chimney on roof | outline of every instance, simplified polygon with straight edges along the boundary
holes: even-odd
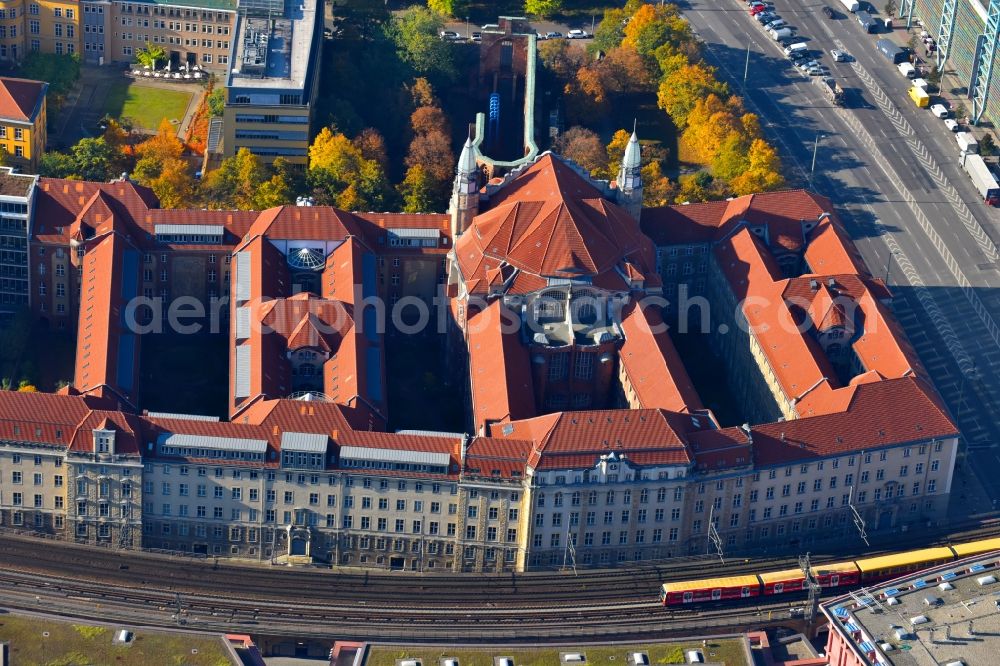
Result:
[[[747,437],[748,443],[752,445],[753,441],[752,431],[749,423],[745,423],[740,426],[740,428],[744,433]]]
[[[471,439],[468,433],[463,433],[460,452],[461,450],[460,464],[464,469],[468,447]]]
[[[831,276],[828,280],[828,284],[827,282],[829,288],[833,288],[836,287],[836,279],[832,277]]]
[[[809,283],[810,289],[814,291],[818,290],[819,286],[818,280],[814,279],[810,279]]]
[[[818,216],[817,221],[821,222],[830,217],[830,213],[825,211]]]

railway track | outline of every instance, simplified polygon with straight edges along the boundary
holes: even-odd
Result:
[[[5,572],[0,575],[0,600],[6,608],[35,611],[74,619],[100,617],[129,626],[143,625],[205,631],[254,631],[257,626],[272,634],[319,638],[354,636],[384,640],[490,642],[560,639],[569,643],[582,637],[646,638],[666,633],[751,626],[763,621],[769,613],[787,611],[789,605],[786,601],[756,606],[724,607],[697,612],[669,610],[650,602],[595,607],[495,609],[484,604],[478,612],[382,606],[369,608],[320,606],[309,604],[265,602],[191,595],[178,600],[177,595],[160,590],[120,588],[28,574]]]
[[[299,605],[315,605],[327,608],[356,607],[406,608],[408,602],[423,610],[432,608],[475,613],[486,607],[496,616],[502,608],[522,613],[552,609],[563,611],[568,607],[601,607],[606,609],[656,601],[661,582],[795,568],[798,561],[789,557],[730,562],[723,566],[715,559],[687,559],[634,568],[581,572],[579,576],[551,572],[508,575],[414,575],[410,573],[335,572],[328,569],[287,569],[178,558],[128,551],[116,551],[0,533],[0,568],[59,582],[96,583],[105,588],[156,590],[169,595],[207,596],[252,602],[287,604],[290,597]],[[1000,534],[1000,523],[993,522],[943,537],[938,542],[972,540]],[[844,554],[812,555],[813,564],[853,558]],[[904,549],[907,540],[898,539],[891,550]],[[922,545],[930,545],[924,535]],[[402,612],[397,617],[411,617]]]

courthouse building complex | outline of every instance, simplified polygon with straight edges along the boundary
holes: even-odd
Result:
[[[482,183],[473,144],[462,151],[448,215],[352,213],[325,207],[287,206],[260,212],[162,210],[151,192],[129,181],[94,183],[0,174],[0,190],[19,193],[23,253],[11,257],[28,308],[52,327],[77,331],[74,383],[57,394],[0,393],[0,513],[3,525],[76,539],[264,560],[317,561],[357,566],[468,571],[521,570],[575,564],[601,566],[705,553],[711,525],[727,551],[853,532],[855,509],[873,531],[938,520],[948,503],[959,435],[889,310],[890,294],[862,263],[827,200],[804,191],[778,192],[694,205],[642,209],[639,143],[633,136],[615,183],[598,181],[551,152],[500,179]],[[137,397],[139,351],[145,329],[156,330],[159,309],[181,300],[206,304],[206,327],[214,315],[229,339],[228,418],[145,412]],[[443,302],[448,369],[465,383],[465,432],[386,431],[390,409],[383,322],[395,305]],[[721,423],[692,379],[704,357],[680,353],[669,325],[681,335],[700,335],[726,370],[715,381],[740,398],[742,423]]]

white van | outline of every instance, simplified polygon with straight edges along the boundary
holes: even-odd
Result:
[[[769,34],[774,41],[779,41],[786,38],[790,37],[792,33],[791,29],[786,27],[781,27],[769,30]]]
[[[929,108],[936,117],[943,119],[948,117],[950,112],[946,107],[941,104],[934,104]]]
[[[784,49],[784,55],[788,56],[794,53],[804,52],[808,50],[808,44],[801,42],[797,43],[793,43]]]
[[[912,64],[907,62],[904,62],[897,65],[898,68],[901,73],[908,78],[912,79],[916,77],[917,73],[915,68]]]

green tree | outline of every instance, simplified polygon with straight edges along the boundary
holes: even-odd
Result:
[[[983,156],[993,156],[997,151],[997,146],[992,134],[987,133],[979,140],[980,152]]]
[[[577,125],[559,135],[553,143],[553,150],[561,155],[574,161],[594,176],[599,177],[604,175],[606,153],[599,136],[591,130]]]
[[[539,41],[537,45],[538,56],[545,70],[549,72],[559,81],[563,83],[570,81],[579,69],[585,65],[587,58],[583,51],[572,46],[569,40],[563,39]]]
[[[713,180],[711,175],[703,170],[695,174],[685,175],[680,176],[679,181],[679,190],[676,197],[676,203],[694,202],[707,201],[710,196],[710,188]]]
[[[225,103],[226,97],[225,92],[225,88],[220,86],[215,86],[207,98],[207,104],[210,116],[215,117],[222,117],[224,112]]]
[[[439,184],[422,165],[417,164],[409,168],[403,181],[397,188],[403,199],[403,211],[409,213],[429,213],[437,210]]]
[[[214,208],[234,208],[242,210],[254,210],[256,192],[267,177],[266,170],[258,157],[244,147],[239,149],[236,155],[222,161],[219,169],[210,172],[204,183],[203,190],[207,204]]]
[[[158,63],[166,60],[166,52],[164,48],[158,45],[147,42],[144,49],[138,50],[135,55],[136,62],[151,69],[156,69]]]
[[[308,150],[309,156],[309,171],[325,171],[328,177],[346,184],[358,172],[360,162],[364,159],[361,150],[343,134],[332,132],[329,127],[324,127],[316,137]]]
[[[294,196],[288,184],[282,176],[278,174],[274,174],[267,180],[262,183],[258,189],[254,198],[254,209],[261,210],[291,203],[294,201]]]
[[[48,150],[41,155],[38,166],[39,174],[46,177],[57,178],[64,178],[79,177],[76,173],[76,163],[71,155],[57,151],[52,150]]]
[[[84,138],[71,148],[71,152],[75,165],[74,173],[80,176],[83,180],[94,181],[107,181],[118,174],[113,173],[113,164],[117,156],[113,148],[101,137],[97,138]]]
[[[191,173],[190,167],[185,161],[178,158],[171,158],[159,163],[159,174],[148,183],[163,208],[180,208],[192,206],[197,185]]]
[[[644,4],[644,0],[628,0],[623,8],[606,9],[601,21],[595,28],[593,38],[587,46],[588,53],[593,56],[599,52],[605,53],[616,47],[620,46],[624,36],[624,29],[631,20],[632,15]]]
[[[468,7],[467,3],[463,0],[427,0],[427,5],[430,10],[447,17],[459,17],[464,15]]]
[[[281,177],[288,189],[290,200],[294,200],[297,196],[303,195],[307,192],[305,171],[301,168],[291,163],[285,157],[278,157],[271,163],[271,169],[273,174]]]
[[[662,172],[660,160],[654,160],[642,167],[641,172],[643,183],[643,206],[648,207],[660,207],[670,205],[677,196],[677,188]]]
[[[660,47],[669,44],[676,48],[693,40],[689,24],[682,18],[676,4],[643,4],[633,15],[623,30],[621,45],[632,48],[642,56],[651,56]]]
[[[184,147],[177,136],[174,126],[167,120],[163,119],[156,134],[139,144],[135,151],[138,158],[132,173],[140,182],[147,185],[160,176],[162,170],[165,163],[170,160],[179,160],[183,153]]]
[[[678,128],[683,129],[687,122],[687,118],[697,101],[712,93],[724,98],[728,93],[728,86],[715,77],[715,68],[700,63],[685,65],[663,78],[658,91],[658,105],[670,115],[673,122]]]
[[[413,7],[398,15],[394,15],[387,28],[387,33],[396,46],[399,57],[419,74],[451,80],[457,73],[452,45],[440,38],[439,34],[444,26],[444,20],[442,16],[424,7]]]
[[[25,78],[37,80],[49,82],[49,95],[61,98],[69,91],[80,76],[80,60],[78,54],[64,55],[31,51],[27,54],[19,69],[18,74]]]
[[[328,128],[323,128],[309,149],[309,168],[308,179],[313,188],[319,203],[335,204],[349,210],[368,210],[383,209],[388,184],[382,166],[374,159],[366,159],[360,148],[343,134],[333,132]]]
[[[525,0],[524,7],[525,13],[542,18],[549,18],[561,12],[563,8],[563,0]]]
[[[762,139],[755,139],[750,147],[748,155],[748,168],[730,181],[730,187],[735,194],[742,195],[779,189],[784,186],[785,182],[780,172],[781,168],[780,160],[775,149]]]

